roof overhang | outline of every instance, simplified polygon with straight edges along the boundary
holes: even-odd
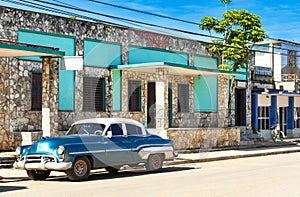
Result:
[[[35,45],[32,45],[23,43],[0,40],[0,57],[21,57],[36,56],[41,57],[45,56],[50,57],[61,57],[65,55],[65,52],[61,51],[60,52],[58,48],[47,47]]]
[[[193,66],[183,65],[164,62],[152,62],[148,63],[134,64],[121,65],[111,66],[112,69],[123,70],[127,70],[139,72],[151,73],[155,73],[160,69],[166,69],[170,75],[175,75],[194,76],[210,76],[227,75],[234,76],[232,75],[239,76],[248,74],[245,72],[236,72],[219,70],[217,69],[201,68]]]
[[[253,95],[271,95],[269,96],[275,95],[273,96],[277,95],[290,96],[300,96],[300,93],[299,92],[295,92],[281,91],[272,91],[268,92],[252,92]]]

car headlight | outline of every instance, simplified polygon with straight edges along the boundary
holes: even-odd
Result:
[[[19,157],[21,154],[21,150],[22,152],[21,147],[17,147],[15,151],[16,156]]]
[[[63,155],[65,150],[64,146],[60,145],[61,146],[58,146],[57,150],[59,155]]]

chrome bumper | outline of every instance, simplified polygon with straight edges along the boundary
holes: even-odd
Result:
[[[138,154],[140,158],[145,160],[148,159],[149,155],[152,154],[164,154],[165,158],[163,159],[168,160],[169,160],[173,159],[178,156],[178,153],[175,151],[174,151],[173,147],[147,147],[149,148],[144,148],[139,151]]]
[[[25,161],[16,161],[18,162],[14,162],[13,167],[17,169],[34,170],[51,170],[58,171],[67,170],[71,168],[72,166],[72,162],[66,162],[58,163],[54,162],[40,163],[25,163]]]

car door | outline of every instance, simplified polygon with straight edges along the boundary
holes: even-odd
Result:
[[[132,124],[125,124],[126,130],[127,131],[128,139],[131,143],[132,145],[132,149],[131,153],[132,157],[133,158],[135,162],[137,162],[141,161],[140,157],[138,155],[139,150],[143,147],[148,145],[147,142],[147,136],[143,134],[142,129],[142,128],[136,125]]]
[[[112,132],[112,136],[110,137],[106,137],[106,148],[107,146],[106,153],[106,158],[107,164],[108,166],[112,166],[132,163],[132,158],[131,154],[132,146],[131,142],[128,138],[127,135],[124,135],[123,124],[119,123],[117,124],[111,124],[107,131],[109,132],[111,131]]]

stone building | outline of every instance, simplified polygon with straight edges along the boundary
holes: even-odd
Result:
[[[54,56],[40,55],[17,54],[13,57],[6,57],[0,58],[0,86],[1,90],[0,105],[0,150],[14,149],[19,144],[31,143],[43,135],[62,135],[74,121],[85,118],[98,117],[120,117],[136,119],[144,124],[149,131],[174,140],[176,149],[229,146],[239,145],[240,137],[239,128],[229,127],[228,108],[228,76],[242,74],[222,71],[218,71],[218,58],[210,56],[207,49],[208,43],[145,31],[116,25],[92,22],[5,7],[0,7],[0,39],[16,42],[13,46],[26,42],[29,51],[40,46],[55,47],[59,55]],[[237,106],[250,110],[248,101],[246,106]],[[244,125],[249,124],[251,120],[247,118]],[[0,46],[0,55],[5,48]],[[68,60],[74,61],[69,65]],[[83,59],[83,65],[79,64]]]

